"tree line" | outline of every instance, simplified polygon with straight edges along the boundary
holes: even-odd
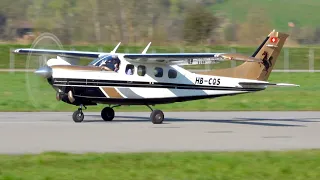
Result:
[[[261,41],[273,28],[266,12],[252,8],[248,8],[248,16],[245,23],[233,22],[224,16],[214,12],[209,8],[218,3],[223,3],[225,0],[14,0],[0,0],[0,40],[5,41],[14,40],[17,35],[15,29],[26,22],[32,25],[35,32],[49,32],[54,34],[65,44],[84,43],[107,44],[114,44],[120,41],[125,44],[145,44],[151,40],[154,44],[179,44],[183,43],[190,44],[230,44],[234,43],[255,44]],[[320,38],[303,37],[303,34],[310,35],[310,31],[296,29],[298,35],[295,40],[301,43],[310,43],[309,39],[320,41]],[[320,31],[317,29],[312,35],[317,37]]]
[[[13,29],[21,22],[29,22],[37,32],[50,32],[58,36],[60,40],[67,44],[77,42],[103,43],[120,41],[126,44],[135,44],[148,41],[161,44],[165,43],[185,41],[195,43],[208,39],[213,31],[218,26],[214,14],[207,7],[215,3],[215,1],[209,0],[132,0],[35,0],[18,0],[16,1],[2,0],[0,6],[5,8],[0,10],[0,38],[3,40],[9,40],[15,37]]]

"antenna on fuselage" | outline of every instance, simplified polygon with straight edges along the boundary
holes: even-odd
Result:
[[[151,44],[151,42],[149,42],[149,43],[143,51],[142,54],[146,54],[146,53],[149,48]]]
[[[120,41],[117,46],[109,53],[113,54],[116,53],[117,50],[121,43]]]

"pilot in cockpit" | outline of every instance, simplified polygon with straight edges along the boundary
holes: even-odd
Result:
[[[111,56],[108,56],[106,60],[102,60],[104,61],[98,66],[100,66],[102,70],[111,70],[117,72],[118,72],[119,68],[120,62],[119,58],[115,55]]]
[[[118,72],[120,64],[120,61],[118,57],[116,56],[114,57],[113,58],[115,70],[114,68],[115,73],[116,72]]]

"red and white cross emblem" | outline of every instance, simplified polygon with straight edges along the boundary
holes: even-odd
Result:
[[[278,38],[276,37],[271,37],[270,40],[272,43],[277,43],[278,42]]]

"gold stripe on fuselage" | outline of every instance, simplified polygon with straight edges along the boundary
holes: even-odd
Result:
[[[104,87],[102,88],[105,93],[111,98],[125,98],[120,94],[119,94],[117,90],[115,88],[111,87]]]

